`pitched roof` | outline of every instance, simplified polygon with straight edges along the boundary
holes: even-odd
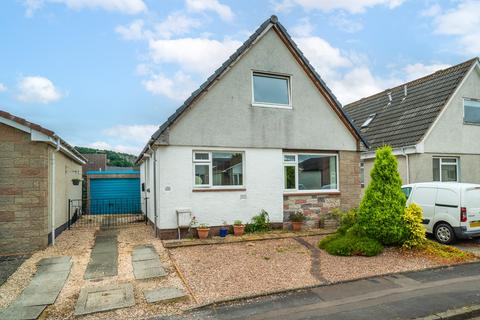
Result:
[[[356,126],[360,128],[372,148],[380,147],[387,144],[395,148],[415,145],[421,141],[450,98],[474,64],[478,61],[477,57],[456,65],[436,72],[421,78],[414,80],[346,105],[344,108],[353,120]],[[375,115],[373,120],[364,128],[360,127],[371,115]],[[389,104],[389,93],[391,93],[392,100]],[[403,93],[406,85],[407,96]]]
[[[223,75],[234,62],[251,47],[260,36],[271,26],[277,30],[285,39],[311,74],[313,78],[323,90],[324,96],[341,118],[345,121],[345,125],[351,130],[354,135],[366,145],[369,145],[360,132],[355,126],[343,109],[340,103],[298,47],[275,15],[273,15],[259,26],[259,27],[219,68],[195,91],[191,95],[159,128],[153,135],[134,163],[138,163],[149,148],[161,135],[171,125],[178,119],[181,114],[193,104],[200,95],[216,81],[219,77]]]
[[[14,122],[44,134],[54,140],[59,141],[61,145],[76,157],[77,157],[76,162],[87,162],[87,159],[80,154],[76,149],[61,138],[54,132],[39,125],[28,121],[20,117],[15,116],[5,111],[0,110],[0,117]],[[78,161],[79,158],[82,161]]]

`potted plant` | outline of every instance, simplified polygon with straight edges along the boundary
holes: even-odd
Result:
[[[79,185],[81,180],[82,179],[76,178],[72,179],[73,186],[74,185]]]
[[[203,223],[197,227],[197,231],[199,239],[206,239],[208,236],[210,228],[209,228],[207,224]]]
[[[305,220],[306,220],[306,216],[304,215],[302,210],[298,210],[294,213],[290,214],[289,220],[291,221],[293,231],[300,231]]]
[[[228,225],[226,221],[223,221],[223,225],[220,227],[219,234],[220,237],[226,237],[228,233]]]
[[[244,233],[245,226],[242,222],[241,220],[235,220],[233,225],[234,233],[235,236],[242,236]]]

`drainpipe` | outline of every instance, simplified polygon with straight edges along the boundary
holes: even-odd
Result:
[[[52,178],[51,185],[51,227],[52,229],[51,233],[52,237],[52,245],[55,245],[55,211],[56,207],[55,200],[55,180],[56,162],[55,155],[60,149],[60,140],[58,137],[56,144],[56,149],[52,152],[51,157],[51,180]]]
[[[406,184],[410,184],[410,179],[409,174],[410,176],[409,169],[409,158],[408,154],[405,153],[405,148],[402,148],[402,155],[405,157],[406,161],[406,167],[407,179]]]
[[[155,237],[157,237],[157,193],[156,182],[157,178],[156,169],[157,165],[156,154],[156,150],[151,148],[151,146],[149,146],[149,149],[153,151],[153,175],[154,173],[153,185],[154,193],[153,191],[154,203],[154,225]]]

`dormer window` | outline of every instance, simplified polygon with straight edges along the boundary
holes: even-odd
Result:
[[[370,124],[374,119],[376,115],[377,114],[372,114],[368,116],[368,117],[362,125],[361,128],[365,128],[369,126]]]
[[[252,88],[253,92],[252,97],[252,106],[286,108],[291,108],[291,92],[290,77],[282,75],[254,72],[252,79]]]
[[[475,124],[480,125],[480,100],[468,99],[464,99],[464,123],[469,124]]]

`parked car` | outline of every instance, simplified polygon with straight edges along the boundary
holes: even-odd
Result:
[[[411,203],[415,203],[421,206],[423,210],[423,222],[426,228],[427,233],[432,233],[437,241],[444,244],[449,244],[455,241],[455,239],[463,239],[478,236],[480,236],[480,184],[458,183],[430,182],[428,183],[415,183],[402,186],[402,190],[405,194],[407,198],[407,206]]]

